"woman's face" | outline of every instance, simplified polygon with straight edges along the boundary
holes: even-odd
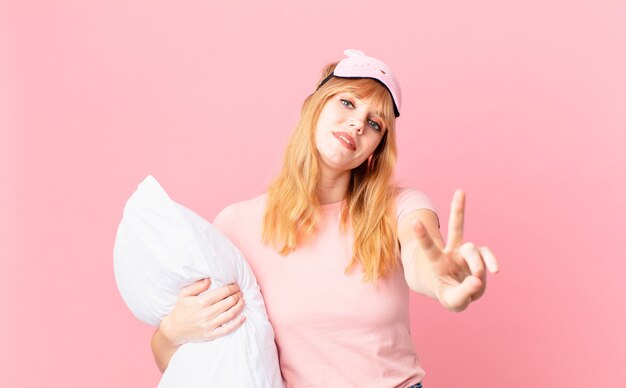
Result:
[[[322,109],[316,126],[315,143],[321,159],[321,168],[340,173],[351,170],[362,164],[375,150],[387,129],[377,107],[370,105],[369,99],[361,99],[351,92],[340,92],[329,99]]]

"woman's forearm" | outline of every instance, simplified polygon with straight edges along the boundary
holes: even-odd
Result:
[[[173,355],[180,346],[174,344],[164,336],[161,330],[157,329],[157,330],[152,337],[151,342],[151,346],[155,362],[157,366],[162,373],[166,370]]]

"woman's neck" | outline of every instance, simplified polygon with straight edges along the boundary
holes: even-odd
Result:
[[[318,198],[321,205],[339,202],[344,199],[348,188],[350,177],[350,171],[346,171],[339,173],[335,173],[327,171],[322,171],[317,189]]]

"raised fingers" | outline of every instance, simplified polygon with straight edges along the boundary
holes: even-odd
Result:
[[[499,270],[499,266],[495,257],[495,256],[488,247],[481,247],[479,248],[478,248],[486,265],[488,269],[491,273],[497,273]]]
[[[457,248],[461,246],[463,238],[464,217],[465,197],[465,193],[461,190],[456,190],[453,196],[448,227],[448,238],[446,248],[449,250]]]
[[[459,252],[467,264],[470,270],[471,274],[475,276],[480,279],[483,279],[485,276],[485,264],[478,249],[477,249],[473,243],[467,242],[461,246]]]

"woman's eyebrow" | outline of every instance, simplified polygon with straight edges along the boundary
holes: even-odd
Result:
[[[351,97],[360,100],[362,100],[361,96],[360,96],[354,92],[346,91],[343,92],[339,94],[350,96],[348,97]]]
[[[383,117],[380,111],[376,110],[378,111],[375,111],[370,114],[373,118],[377,118],[383,120]]]

